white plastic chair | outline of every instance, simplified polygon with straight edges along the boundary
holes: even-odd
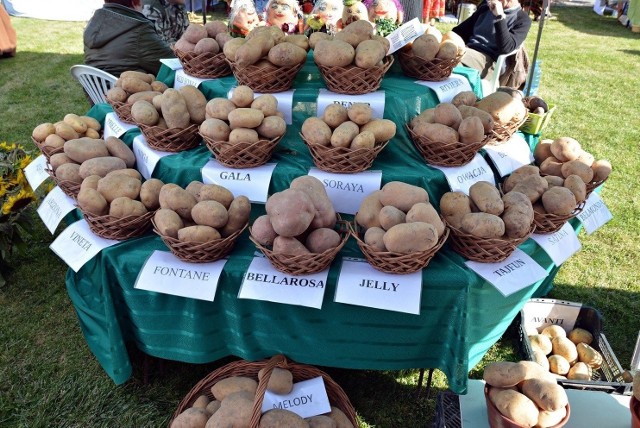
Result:
[[[114,86],[117,79],[114,75],[91,66],[83,65],[75,65],[70,68],[71,75],[79,81],[92,103],[92,104],[106,103],[106,92]]]
[[[482,79],[483,96],[486,96],[490,94],[495,92],[500,85],[500,77],[504,70],[505,62],[508,57],[516,54],[520,48],[518,48],[506,54],[500,55],[495,62],[494,73],[490,80]]]

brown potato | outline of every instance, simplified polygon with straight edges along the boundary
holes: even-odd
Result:
[[[262,122],[264,118],[264,114],[261,110],[250,108],[237,108],[229,113],[228,117],[229,125],[232,130],[238,128],[255,128],[259,126]]]
[[[556,355],[561,355],[568,361],[570,365],[574,364],[578,360],[578,355],[576,345],[566,337],[561,336],[557,336],[552,338],[552,353]]]
[[[102,216],[107,214],[109,210],[109,204],[101,194],[95,189],[88,187],[84,187],[78,192],[77,199],[78,205],[82,211],[98,216]]]
[[[379,213],[383,206],[379,199],[380,191],[376,191],[364,198],[355,217],[356,222],[366,230],[373,227],[381,227],[379,220]]]
[[[127,168],[133,168],[136,162],[136,158],[135,155],[129,146],[120,139],[114,136],[110,136],[105,140],[105,144],[108,151],[111,156],[117,157],[123,160]]]
[[[612,166],[610,162],[604,159],[600,159],[593,162],[591,166],[594,172],[593,181],[599,181],[606,180],[612,171]]]
[[[466,214],[472,212],[473,203],[467,195],[459,191],[454,192],[447,192],[441,197],[440,204],[441,212],[447,222],[457,229],[460,229],[462,225],[462,217]]]
[[[32,132],[32,136],[35,140],[39,142],[43,142],[48,136],[56,133],[55,126],[50,122],[40,124],[34,128]]]
[[[315,45],[313,52],[313,56],[314,60],[318,65],[330,67],[344,67],[352,63],[355,57],[355,48],[350,44],[341,40],[319,40]]]
[[[50,156],[49,163],[53,169],[54,173],[60,165],[67,163],[72,163],[77,164],[65,154],[63,153],[57,153]]]
[[[202,39],[196,44],[194,48],[194,52],[199,55],[200,54],[207,53],[212,54],[216,54],[220,51],[220,47],[214,38],[208,37]]]
[[[374,251],[385,252],[387,251],[386,247],[384,244],[383,237],[386,231],[379,227],[371,227],[366,230],[364,237],[364,242],[368,245],[372,247]]]
[[[98,182],[97,190],[104,196],[106,200],[110,203],[115,199],[122,196],[125,196],[131,199],[137,199],[140,193],[141,185],[141,181],[135,178],[122,174],[112,174],[101,178]]]
[[[539,334],[529,336],[530,343],[533,349],[538,349],[546,355],[550,354],[552,351],[552,345],[551,340],[548,336]]]
[[[109,172],[126,168],[125,162],[120,158],[112,156],[107,156],[105,157],[99,157],[86,160],[80,165],[79,174],[83,179],[92,175],[97,175],[102,177],[106,176]]]
[[[542,196],[541,200],[545,210],[548,213],[559,215],[569,215],[575,210],[577,203],[575,196],[570,190],[564,187],[553,187],[547,190]]]
[[[381,190],[379,196],[380,203],[385,206],[390,205],[394,206],[404,212],[408,212],[414,204],[421,202],[429,202],[429,197],[427,192],[424,188],[405,183],[398,181],[391,181],[384,185]]]
[[[315,117],[308,117],[303,123],[301,131],[305,139],[310,143],[325,146],[329,146],[331,143],[332,129],[322,119]]]
[[[523,193],[512,191],[502,197],[504,204],[504,210],[501,217],[505,224],[505,231],[507,235],[512,238],[521,238],[529,234],[534,217],[533,207],[528,197]]]
[[[566,178],[572,175],[576,175],[581,178],[584,183],[588,183],[592,181],[594,176],[594,172],[591,167],[576,159],[571,161],[564,162],[561,168],[562,175]]]
[[[600,368],[603,362],[603,358],[599,351],[589,345],[585,343],[580,343],[576,345],[579,361],[585,363],[594,369]]]
[[[476,213],[468,213],[463,216],[461,222],[461,230],[469,234],[482,238],[501,238],[505,233],[505,225],[503,220],[498,216],[492,214],[481,212]]]
[[[237,128],[232,130],[229,134],[229,142],[233,144],[238,143],[244,142],[249,143],[254,143],[260,140],[259,135],[257,131],[253,129],[241,128]]]
[[[505,389],[495,394],[494,403],[499,412],[522,427],[532,427],[537,423],[539,416],[539,412],[538,408],[532,400],[519,392],[509,389]]]
[[[413,54],[427,61],[433,60],[436,56],[438,52],[440,47],[440,43],[435,35],[425,33],[413,41],[411,47]]]
[[[475,116],[471,116],[462,120],[458,128],[458,132],[461,143],[473,143],[482,141],[485,137],[484,132],[484,127],[481,119]]]
[[[162,116],[166,121],[168,128],[176,128],[183,129],[188,127],[190,123],[190,116],[185,99],[179,91],[171,88],[169,88],[162,94]]]
[[[253,109],[261,110],[265,117],[276,115],[278,111],[278,101],[276,97],[271,94],[262,94],[253,100],[250,106]]]
[[[276,394],[289,394],[293,387],[293,375],[290,370],[275,367],[271,373],[266,389]],[[265,367],[258,372],[258,376],[259,382],[264,377],[265,371]]]
[[[550,156],[543,161],[540,165],[540,172],[545,174],[563,177],[561,167],[562,169],[563,162],[552,156]]]
[[[56,168],[55,175],[59,180],[66,181],[71,181],[69,182],[80,184],[83,180],[79,173],[80,165],[73,163],[65,163],[60,165]]]
[[[272,226],[268,215],[262,215],[255,220],[251,228],[251,236],[259,243],[264,246],[272,246],[273,242],[277,235]]]
[[[209,413],[205,410],[201,408],[195,407],[191,407],[186,409],[175,418],[171,423],[170,428],[190,428],[199,427],[204,428],[206,425],[209,418]]]
[[[161,189],[159,195],[159,200],[161,208],[168,208],[177,212],[183,219],[192,221],[191,212],[197,202],[194,196],[181,187],[168,184],[165,184]]]
[[[215,184],[204,184],[201,186],[199,186],[197,199],[198,201],[209,200],[213,200],[219,202],[227,209],[229,209],[233,200],[234,200],[234,195],[226,188],[222,186]]]
[[[351,121],[346,121],[339,125],[332,133],[330,142],[331,146],[336,147],[349,147],[354,138],[359,134],[359,126],[355,123]]]
[[[125,196],[126,197],[119,197],[115,199],[110,203],[109,208],[109,215],[118,218],[125,218],[131,216],[140,217],[148,212],[145,206],[140,201],[131,199]]]
[[[310,252],[299,240],[293,237],[287,237],[278,235],[274,240],[273,247],[273,252],[277,254],[298,255],[305,254],[309,254]]]
[[[99,157],[106,157],[110,155],[104,140],[83,137],[66,141],[64,145],[64,153],[72,160],[80,164],[89,159]]]
[[[358,44],[355,50],[355,63],[357,67],[368,69],[377,66],[382,61],[386,53],[385,46],[376,40],[365,40]]]
[[[494,127],[494,120],[492,116],[487,112],[483,110],[477,108],[473,106],[459,105],[458,108],[460,112],[463,119],[469,117],[474,116],[480,118],[484,128],[484,132],[488,133],[492,131]]]
[[[303,233],[309,226],[313,220],[315,215],[315,207],[311,199],[306,192],[296,189],[287,189],[276,193],[269,197],[266,203],[266,211],[270,218],[272,226],[275,232],[283,237],[294,237]]]
[[[535,161],[538,165],[542,163],[546,158],[553,156],[553,154],[551,151],[551,145],[554,141],[550,139],[544,139],[539,141],[535,148],[533,153]]]
[[[282,427],[295,428],[308,428],[309,424],[307,421],[294,412],[284,409],[274,408],[263,413],[259,423],[258,428],[278,428]]]
[[[406,213],[393,206],[389,205],[384,207],[380,210],[379,217],[381,226],[383,229],[388,231],[392,227],[401,223],[405,223],[406,217]]]
[[[245,227],[249,220],[251,209],[251,204],[248,198],[244,195],[240,195],[233,200],[230,205],[228,211],[228,221],[221,231],[221,235],[225,237],[229,236]]]
[[[230,112],[237,108],[235,104],[231,100],[224,98],[213,98],[206,103],[205,110],[206,119],[213,118],[225,121],[228,121],[228,116]]]
[[[246,40],[243,38],[233,38],[224,44],[223,48],[223,52],[226,58],[234,63],[235,61],[237,51],[240,47],[246,43]]]
[[[562,185],[571,191],[574,195],[578,203],[586,200],[587,194],[586,184],[580,176],[574,175],[569,175],[564,181]]]
[[[263,119],[262,123],[255,129],[259,135],[267,139],[273,139],[281,136],[285,134],[287,125],[284,119],[278,116],[268,116]]]
[[[434,226],[430,224],[421,222],[415,222],[413,223],[401,223],[392,227],[384,234],[383,239],[384,244],[388,251],[406,254],[428,250],[434,247],[438,241],[438,235]]]
[[[210,138],[215,141],[228,141],[231,130],[227,123],[220,119],[214,118],[209,118],[204,120],[200,126],[199,129],[200,134],[206,137]]]
[[[280,67],[292,67],[305,61],[307,53],[305,49],[293,43],[285,41],[274,46],[268,51],[268,58],[271,63]]]
[[[493,184],[485,181],[479,181],[472,185],[469,190],[469,196],[473,202],[478,208],[482,212],[498,216],[502,214],[504,210],[504,204],[499,191]]]
[[[572,160],[578,159],[582,152],[581,144],[576,140],[570,137],[562,137],[556,139],[552,142],[550,147],[551,151],[555,158],[562,162],[566,162]]]
[[[374,134],[376,139],[376,143],[379,143],[387,141],[394,137],[396,133],[396,124],[392,121],[388,119],[373,119],[367,123],[360,128],[360,132],[366,131],[370,131]]]
[[[440,124],[453,128],[454,130],[458,130],[458,128],[462,120],[462,116],[459,110],[456,106],[451,103],[444,102],[446,103],[441,103],[436,106],[434,112],[435,117],[435,121]]]
[[[207,100],[202,92],[194,86],[190,85],[187,85],[180,88],[179,91],[184,98],[189,115],[191,123],[200,124],[205,120],[205,111]]]
[[[413,131],[420,136],[426,137],[431,141],[448,144],[452,144],[460,141],[460,136],[456,130],[448,126],[438,123],[430,123],[426,121],[419,121],[415,123]]]
[[[539,379],[527,379],[522,382],[521,387],[522,392],[540,408],[547,411],[555,411],[565,407],[568,405],[568,398],[564,388],[555,382],[551,382]]]
[[[371,149],[375,148],[375,136],[372,132],[368,131],[363,131],[354,137],[349,148],[354,149]]]
[[[203,225],[195,225],[193,226],[187,226],[179,230],[178,231],[178,240],[184,242],[189,242],[202,243],[214,241],[220,239],[221,237],[220,233],[215,229],[209,226]]]
[[[206,200],[208,201],[199,201],[191,208],[191,218],[196,224],[209,226],[218,229],[226,225],[229,218],[228,212],[223,205],[216,201]]]
[[[151,178],[141,183],[140,193],[139,197],[141,202],[143,203],[148,210],[155,210],[160,207],[159,198],[160,191],[164,183],[160,180],[155,178]]]
[[[593,334],[587,330],[582,328],[576,327],[569,332],[567,336],[574,344],[585,343],[589,345],[593,342]]]
[[[560,375],[566,375],[570,369],[570,363],[563,356],[559,355],[550,355],[548,358],[549,366],[549,370],[553,373]]]
[[[322,253],[326,251],[337,247],[341,241],[341,237],[334,229],[326,228],[319,228],[312,231],[307,237],[305,241],[305,247],[312,253]]]
[[[406,218],[406,223],[419,222],[425,222],[433,225],[436,230],[439,238],[444,233],[445,227],[440,217],[434,207],[429,203],[420,202],[413,205],[407,213]]]
[[[364,103],[353,103],[347,110],[347,115],[350,120],[358,125],[362,126],[369,122],[372,118],[373,111],[369,105]]]
[[[511,191],[519,192],[527,196],[532,204],[537,202],[541,197],[548,189],[549,185],[548,181],[542,177],[538,175],[528,175],[521,178],[519,182],[515,184]]]
[[[336,221],[336,213],[332,203],[328,196],[325,188],[321,181],[313,176],[306,175],[295,178],[290,184],[290,188],[300,190],[306,193],[313,203],[315,210],[314,218],[311,223],[311,227],[316,228],[334,228]]]
[[[322,119],[330,128],[334,129],[344,122],[350,119],[348,114],[348,110],[341,104],[336,103],[330,105],[326,107],[323,113]]]
[[[488,364],[484,369],[483,378],[486,382],[489,385],[502,388],[506,388],[514,386],[523,381],[526,377],[527,371],[526,367],[517,363],[505,361],[493,362]]]

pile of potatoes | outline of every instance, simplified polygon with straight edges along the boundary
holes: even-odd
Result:
[[[70,112],[64,116],[63,120],[55,123],[46,122],[38,125],[32,130],[32,137],[39,145],[42,151],[46,154],[62,149],[66,141],[72,140],[84,137],[95,139],[100,139],[101,124],[94,118],[87,116],[79,116]]]
[[[227,25],[222,21],[213,20],[208,22],[204,25],[196,23],[191,23],[182,35],[177,41],[174,46],[175,49],[184,52],[197,54],[197,55],[206,53],[213,54],[218,54],[223,48],[225,43],[234,38],[229,34]]]
[[[279,28],[275,26],[260,26],[255,28],[244,38],[233,38],[224,45],[223,50],[225,57],[240,69],[253,65],[267,72],[276,70],[282,67],[293,67],[305,62],[309,48],[308,38],[304,35],[287,35]]]
[[[118,102],[132,105],[139,100],[146,100],[150,102],[155,96],[163,93],[169,87],[163,82],[157,81],[155,75],[136,71],[124,71],[117,80],[114,87],[107,91],[106,95],[107,99],[113,102]]]
[[[372,119],[372,108],[366,103],[353,103],[348,109],[340,104],[332,104],[326,107],[322,117],[310,117],[305,120],[301,129],[302,134],[307,142],[317,145],[355,149],[365,148],[373,149],[377,143],[388,141],[396,135],[396,125],[393,121],[386,119]]]
[[[424,110],[410,121],[409,126],[416,135],[437,143],[451,144],[459,142],[465,144],[481,142],[494,128],[494,121],[489,113],[473,106],[475,99],[473,92],[464,92],[467,104],[462,103],[462,98],[458,95],[450,102],[440,103],[435,107]]]
[[[612,171],[612,166],[610,162],[604,159],[595,160],[594,156],[583,149],[578,141],[570,137],[561,137],[554,139],[545,139],[540,141],[534,150],[534,158],[540,169],[541,174],[549,175],[566,178],[570,175],[578,175],[584,183],[598,182],[606,180]]]
[[[341,236],[335,229],[337,219],[335,210],[322,182],[316,178],[308,175],[295,178],[291,183],[289,188],[271,195],[266,201],[266,214],[259,217],[255,220],[251,229],[251,237],[262,246],[271,246],[274,254],[296,255],[322,253],[339,246],[342,240]]]
[[[136,160],[134,153],[121,139],[112,136],[107,138],[106,140],[86,137],[75,138],[64,142],[62,152],[51,155],[49,163],[57,179],[79,184],[89,176],[103,177],[112,171],[130,169],[134,167]]]
[[[364,242],[377,252],[392,252],[404,254],[426,251],[436,246],[439,239],[445,231],[445,226],[434,207],[430,204],[428,194],[424,188],[397,181],[393,181],[386,184],[379,190],[369,195],[363,200],[355,217],[356,222],[364,229]]]
[[[488,397],[500,413],[522,427],[547,427],[554,426],[566,417],[569,401],[565,390],[557,384],[555,378],[534,362],[528,361],[518,362],[493,362],[485,367],[483,377],[488,386]]]
[[[203,93],[198,88],[188,85],[177,89],[169,88],[162,93],[154,96],[151,100],[145,99],[141,99],[134,102],[131,107],[131,113],[132,117],[136,123],[151,126],[156,126],[162,129],[183,129],[188,127],[192,124],[200,125],[205,119],[205,108],[207,101]]]
[[[518,123],[526,118],[528,111],[518,91],[509,93],[502,91],[497,91],[479,100],[472,105],[489,113],[496,124],[505,125],[513,123]]]
[[[374,34],[374,26],[366,20],[357,20],[348,25],[341,31],[332,36],[321,32],[311,33],[310,44],[313,50],[313,57],[316,64],[327,67],[343,67],[354,66],[365,69],[380,66],[389,49],[389,41],[385,38]]]
[[[443,35],[438,31],[423,34],[407,45],[402,50],[406,52],[411,52],[416,56],[426,61],[431,61],[434,59],[440,59],[451,60],[456,59],[459,55],[463,55],[466,49],[463,39],[456,33],[452,31],[448,31]]]
[[[440,200],[440,206],[441,212],[448,224],[461,231],[479,238],[491,238],[516,239],[525,237],[529,234],[534,218],[533,206],[526,194],[513,190],[501,196],[500,191],[491,183],[484,181],[478,181],[470,187],[468,196],[462,192],[458,191],[445,193]]]
[[[603,357],[599,351],[590,346],[593,341],[593,335],[588,330],[581,328],[574,328],[568,333],[561,327],[557,325],[551,325],[543,328],[540,332],[534,328],[527,329],[527,333],[533,352],[534,361],[550,372],[561,377],[573,380],[592,380],[592,370],[600,368],[603,362]]]
[[[245,196],[235,196],[227,188],[214,184],[205,184],[199,181],[193,181],[184,188],[172,183],[168,183],[161,186],[158,191],[158,209],[154,215],[154,222],[159,234],[184,242],[205,243],[228,237],[238,231],[243,229],[248,222],[251,210],[250,200]]]
[[[199,127],[200,134],[214,141],[227,141],[231,144],[242,142],[254,143],[262,139],[270,140],[284,135],[286,131],[286,124],[282,114],[278,109],[278,101],[276,97],[270,94],[265,94],[255,97],[254,91],[250,87],[242,85],[235,88],[230,99],[222,98],[214,98],[208,101],[205,106],[205,119]]]
[[[193,404],[174,419],[171,424],[170,428],[205,428],[228,427],[249,427],[254,405],[258,383],[254,378],[243,376],[233,376],[218,381],[211,388],[212,401],[207,394],[200,395]],[[327,427],[354,428],[346,414],[336,407],[331,405],[331,413],[305,418],[300,417],[296,413],[283,409],[272,409],[262,414],[258,427],[263,428],[272,428],[279,427],[296,428]],[[267,385],[267,390],[276,394],[282,395],[289,394],[293,388],[293,374],[288,370],[275,367],[272,372]],[[258,372],[258,381],[264,376],[264,368]]]

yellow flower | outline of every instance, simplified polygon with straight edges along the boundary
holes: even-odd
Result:
[[[10,213],[19,211],[35,200],[35,198],[33,194],[25,189],[21,189],[16,195],[9,196],[6,201],[2,207],[2,214],[6,215]]]
[[[32,160],[31,156],[27,155],[21,159],[17,166],[21,169],[21,170],[25,168],[30,164]]]

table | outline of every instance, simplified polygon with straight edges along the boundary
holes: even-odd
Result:
[[[356,369],[399,369],[428,367],[441,369],[446,375],[452,391],[465,393],[468,372],[500,337],[529,297],[546,295],[558,269],[535,241],[529,240],[520,247],[548,271],[547,278],[505,298],[492,286],[466,267],[464,258],[444,247],[422,273],[423,283],[419,316],[335,303],[333,297],[342,257],[362,257],[354,241],[349,241],[331,267],[321,310],[275,303],[237,298],[239,286],[256,250],[245,231],[223,269],[214,303],[133,289],[134,282],[147,257],[155,250],[167,250],[159,237],[150,234],[106,248],[77,272],[67,271],[66,286],[88,345],[108,375],[118,384],[126,382],[132,371],[125,344],[130,340],[147,355],[191,363],[205,363],[230,355],[256,361],[279,352],[300,363]],[[438,102],[430,91],[395,72],[385,79],[382,86],[387,92],[385,116],[398,123],[398,134],[374,163],[373,169],[383,169],[383,181],[400,180],[426,188],[435,205],[447,188],[443,173],[425,164],[411,143],[402,125],[420,110]],[[297,135],[302,122],[313,110],[314,89],[307,87],[294,95],[294,124],[290,126],[273,159],[277,163],[269,193],[285,189],[294,177],[306,174],[312,163],[310,154]],[[161,180],[185,185],[192,180],[201,180],[200,169],[211,156],[204,146],[162,158],[153,175]],[[231,77],[203,83],[208,98],[225,92],[236,80]],[[101,121],[111,108],[105,104],[98,104],[88,113]],[[264,205],[253,204],[252,219],[264,213]],[[122,139],[130,145],[139,130],[131,130]],[[474,88],[480,88],[477,72],[462,69],[463,73],[476,78]],[[163,80],[171,84],[171,73],[162,68]],[[314,78],[312,69],[304,78],[312,83]],[[534,145],[536,139],[528,135],[529,144]]]

